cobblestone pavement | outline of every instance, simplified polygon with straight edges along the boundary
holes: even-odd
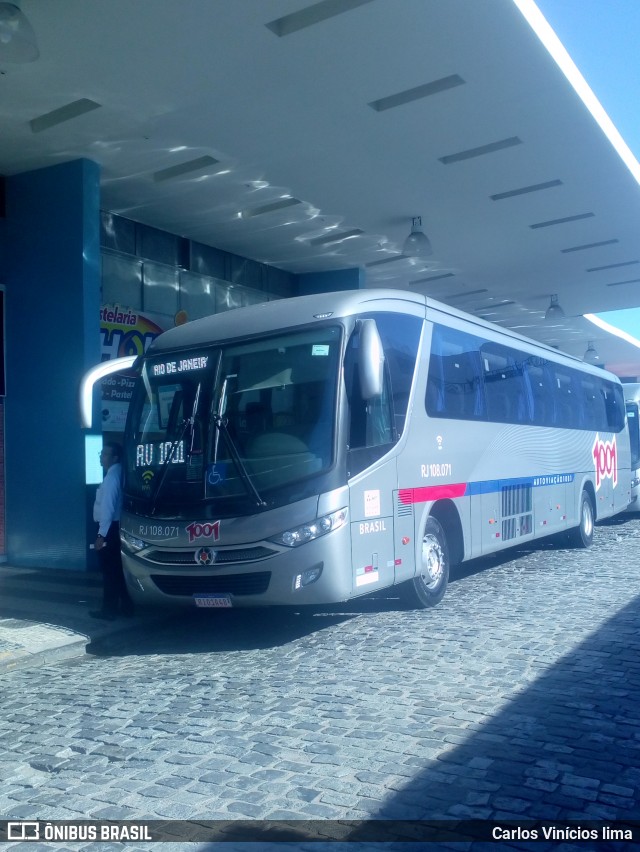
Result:
[[[93,657],[0,676],[3,700],[0,718],[0,816],[10,819],[354,819],[629,820],[640,819],[640,624],[639,620],[640,518],[631,517],[598,527],[591,551],[570,550],[557,543],[507,553],[463,565],[439,608],[426,611],[406,610],[390,595],[306,613],[282,611],[191,613],[137,637],[106,639]],[[129,848],[124,844],[83,844],[76,849]],[[15,852],[34,851],[34,843],[4,844]],[[530,846],[538,850],[574,848],[553,843]],[[476,842],[452,848],[496,848]],[[165,852],[188,844],[157,844]],[[191,844],[189,849],[213,849],[213,845]],[[214,847],[229,852],[234,844]]]

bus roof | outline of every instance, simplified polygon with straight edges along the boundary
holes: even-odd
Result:
[[[149,349],[149,354],[166,350],[190,347],[264,333],[306,324],[311,324],[334,317],[345,317],[371,310],[406,311],[425,317],[426,301],[424,296],[403,291],[380,289],[365,289],[307,295],[272,301],[231,310],[195,320],[167,331],[154,340]]]
[[[483,331],[543,352],[552,360],[580,366],[586,371],[599,375],[606,371],[588,364],[573,356],[438,301],[410,291],[387,289],[362,289],[305,295],[266,302],[211,315],[176,327],[161,334],[150,345],[147,354],[152,355],[171,350],[183,350],[214,343],[229,341],[325,321],[331,318],[347,317],[372,311],[403,312],[438,322],[438,314],[456,318],[476,327],[469,332],[482,335]]]

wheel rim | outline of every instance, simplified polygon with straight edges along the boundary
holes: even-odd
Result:
[[[443,548],[437,538],[432,535],[427,535],[423,538],[422,547],[422,557],[420,577],[425,587],[429,589],[436,587],[441,580],[444,572],[445,561]]]
[[[591,505],[588,499],[585,499],[583,503],[582,512],[582,525],[583,531],[586,537],[590,538],[593,533],[593,515]]]

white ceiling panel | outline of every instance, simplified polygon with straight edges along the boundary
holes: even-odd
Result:
[[[638,184],[511,0],[387,0],[310,2],[306,0],[23,0],[21,6],[36,32],[41,58],[21,65],[0,62],[0,172],[9,175],[79,157],[89,157],[102,165],[102,207],[136,220],[294,272],[362,267],[369,287],[392,286],[418,290],[581,356],[592,339],[608,367],[622,375],[640,375],[640,351],[592,327],[581,314],[640,305],[640,193]],[[434,254],[421,262],[399,257],[413,217],[420,215]],[[542,319],[552,293],[557,295],[568,317],[554,328]],[[340,243],[320,243],[321,238],[344,230],[362,233]],[[84,113],[71,106],[88,101],[100,106]],[[179,172],[194,159],[202,168]],[[51,125],[50,113],[69,120]],[[278,207],[288,197],[301,203]]]

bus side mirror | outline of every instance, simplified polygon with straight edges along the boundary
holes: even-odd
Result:
[[[371,319],[360,320],[359,339],[359,350],[358,367],[361,393],[364,400],[382,396],[384,375],[384,351],[375,320]]]

